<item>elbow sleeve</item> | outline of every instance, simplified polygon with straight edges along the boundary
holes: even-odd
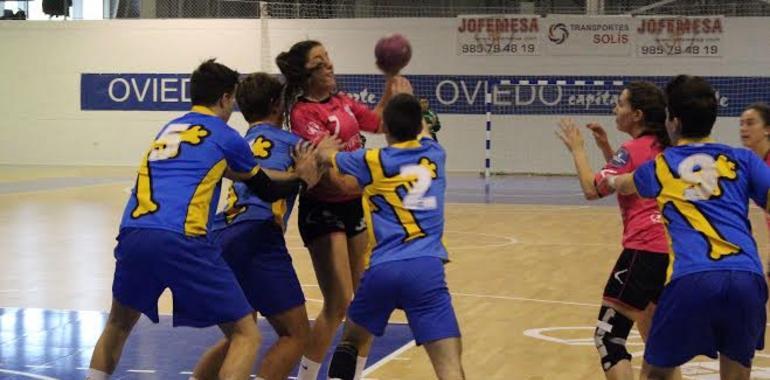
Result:
[[[274,202],[278,200],[289,196],[300,191],[303,182],[301,180],[283,181],[273,181],[263,170],[259,170],[257,173],[245,182],[249,189],[261,199],[267,202]]]

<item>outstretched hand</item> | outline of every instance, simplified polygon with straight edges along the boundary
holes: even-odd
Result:
[[[403,76],[397,75],[389,78],[388,79],[385,84],[388,95],[393,96],[402,93],[413,94],[413,88],[410,81]]]
[[[337,134],[326,136],[322,139],[316,144],[316,156],[318,161],[323,164],[327,164],[331,158],[333,154],[341,150],[343,146],[342,141],[339,139]]]
[[[606,132],[600,124],[596,123],[589,123],[585,126],[591,131],[597,145],[601,146],[604,145],[608,145],[609,143],[608,137]]]
[[[300,178],[307,184],[308,188],[311,188],[317,184],[323,173],[323,171],[319,169],[316,159],[317,149],[311,142],[301,142],[296,145],[292,155],[296,175]]]
[[[555,132],[557,136],[561,139],[567,148],[571,151],[573,151],[584,146],[584,141],[582,136],[573,119],[569,118],[563,118],[558,121],[559,128]]]

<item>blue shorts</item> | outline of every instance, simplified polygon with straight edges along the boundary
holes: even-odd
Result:
[[[747,271],[708,271],[690,274],[674,280],[664,289],[653,318],[650,334],[646,344],[644,359],[650,364],[657,367],[674,367],[682,365],[698,355],[705,355],[715,359],[719,353],[750,368],[755,350],[763,349],[766,320],[765,304],[768,298],[767,287],[763,276]]]
[[[207,327],[218,324],[237,321],[253,312],[234,275],[222,257],[220,248],[207,237],[191,237],[178,233],[159,229],[125,228],[120,231],[115,251],[116,265],[113,284],[113,296],[121,303],[143,313],[154,322],[159,323],[157,301],[165,288],[170,288],[173,296],[173,326]]]
[[[377,336],[381,336],[394,309],[398,308],[405,311],[412,332],[418,345],[447,338],[460,337],[460,331],[445,280],[443,261],[437,257],[419,257],[413,259],[385,262],[369,268],[364,273],[354,298],[348,310],[348,317],[354,322]]]
[[[244,221],[227,227],[214,233],[214,240],[222,249],[224,258],[234,273],[252,307],[263,315],[268,317],[279,314],[305,303],[304,295],[292,264],[292,260],[287,250],[282,229],[272,221]]]

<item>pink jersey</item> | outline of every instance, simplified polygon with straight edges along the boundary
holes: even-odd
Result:
[[[380,119],[377,114],[364,105],[352,99],[343,93],[339,92],[321,102],[314,102],[300,97],[291,110],[291,126],[292,132],[311,142],[316,143],[327,135],[337,134],[344,144],[343,151],[353,151],[362,147],[359,131],[373,132],[379,131]],[[350,200],[360,197],[360,193],[354,194],[346,194],[328,180],[322,180],[311,192],[312,197],[329,202],[341,202]]]
[[[636,195],[618,195],[618,201],[624,226],[622,246],[626,248],[668,254],[668,242],[664,230],[659,209],[655,199],[647,199],[641,198]],[[650,135],[644,135],[626,142],[620,147],[613,157],[595,177],[594,182],[599,193],[602,197],[608,195],[612,192],[607,183],[607,176],[633,172],[640,164],[655,158],[662,150],[655,137]]]

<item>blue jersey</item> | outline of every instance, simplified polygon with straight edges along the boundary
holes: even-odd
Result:
[[[332,163],[341,173],[354,176],[363,190],[363,207],[369,235],[368,265],[375,265],[385,262],[425,256],[435,256],[447,260],[447,252],[442,242],[444,226],[445,170],[445,152],[439,144],[429,137],[391,145],[385,148],[336,153]]]
[[[216,209],[216,203],[211,200],[220,193],[221,180],[227,167],[236,172],[256,173],[258,167],[246,140],[219,118],[208,113],[208,109],[195,107],[194,111],[170,122],[161,129],[142,161],[132,193],[124,212],[120,228],[131,227],[164,229],[192,236],[201,236],[207,233]]]
[[[748,271],[763,275],[762,266],[752,234],[748,215],[750,198],[766,209],[770,185],[770,168],[750,151],[715,143],[699,142],[685,144],[669,148],[654,159],[640,166],[634,174],[634,181],[638,192],[642,197],[655,198],[661,211],[668,235],[670,260],[667,274],[669,280],[691,273],[714,270],[733,270]]]
[[[245,184],[237,182],[228,190],[226,209],[221,213],[217,214],[213,229],[220,229],[232,224],[247,220],[267,221],[271,220],[285,229],[296,198],[296,194],[272,203],[265,202],[251,192]],[[294,134],[268,124],[259,124],[250,127],[246,134],[245,138],[251,146],[251,150],[260,167],[282,171],[288,171],[293,167],[292,151],[301,138]]]

